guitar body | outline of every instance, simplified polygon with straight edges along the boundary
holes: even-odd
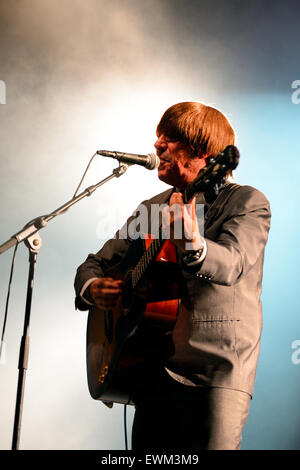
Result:
[[[166,240],[147,273],[133,290],[132,285],[132,272],[143,252],[148,249],[153,240],[150,238],[135,240],[121,265],[116,269],[107,271],[105,275],[123,281],[122,293],[115,308],[107,312],[99,311],[96,307],[89,312],[87,331],[87,369],[89,390],[92,397],[107,402],[127,403],[134,404],[133,394],[138,388],[143,386],[143,374],[147,363],[159,362],[171,352],[166,339],[176,322],[179,306],[179,275],[175,245]]]

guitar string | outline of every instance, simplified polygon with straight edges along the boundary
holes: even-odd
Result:
[[[156,256],[158,253],[164,240],[159,239],[155,239],[151,244],[149,248],[146,250],[133,270],[132,277],[132,286],[134,289],[142,277],[145,273],[149,265]]]

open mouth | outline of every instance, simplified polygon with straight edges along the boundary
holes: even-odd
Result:
[[[170,162],[170,160],[164,156],[160,155],[159,156],[160,161],[166,162]]]

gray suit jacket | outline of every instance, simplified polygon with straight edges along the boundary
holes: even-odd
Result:
[[[270,226],[270,210],[269,203],[264,195],[253,187],[228,184],[222,189],[219,196],[206,212],[204,229],[207,246],[207,253],[203,262],[192,271],[182,270],[185,286],[185,293],[173,335],[175,346],[175,353],[165,364],[167,371],[177,380],[188,385],[224,387],[243,391],[252,395],[259,352],[262,323],[261,295],[264,252]],[[85,262],[78,268],[75,280],[76,300],[76,307],[83,311],[90,306],[84,302],[79,294],[86,281],[93,277],[102,277],[107,268],[118,265],[126,253],[132,241],[131,239],[118,239],[118,232],[116,238],[109,240],[97,254],[90,254]],[[172,188],[143,203],[149,208],[151,204],[161,204],[167,202],[172,192]],[[130,224],[136,215],[132,215],[124,225]]]

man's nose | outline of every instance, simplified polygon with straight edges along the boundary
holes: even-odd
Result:
[[[167,147],[167,142],[165,140],[163,135],[162,135],[160,136],[159,136],[157,140],[154,144],[155,149],[162,148],[166,149]]]

